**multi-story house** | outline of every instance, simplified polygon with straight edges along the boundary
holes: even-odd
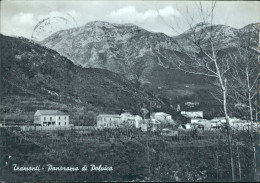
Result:
[[[120,115],[106,114],[101,114],[97,116],[97,127],[100,128],[113,128],[118,127],[121,123],[121,117]]]
[[[150,115],[150,119],[153,121],[155,120],[160,122],[161,123],[172,123],[174,122],[171,115],[163,112],[155,112]]]
[[[203,111],[181,111],[181,114],[186,117],[191,118],[203,118]]]
[[[57,110],[37,110],[35,114],[34,115],[34,124],[40,124],[42,126],[69,126],[69,115]]]
[[[97,127],[100,128],[114,128],[126,125],[132,125],[136,127],[136,128],[140,128],[141,126],[142,117],[141,117],[137,115],[133,115],[129,113],[122,113],[121,115],[107,114],[101,114],[97,116]]]

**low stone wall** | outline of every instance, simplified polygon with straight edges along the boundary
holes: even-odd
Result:
[[[60,130],[73,130],[71,129],[76,130],[94,130],[97,128],[94,126],[20,126],[21,130],[24,131],[28,131],[32,130],[37,131],[43,131]]]

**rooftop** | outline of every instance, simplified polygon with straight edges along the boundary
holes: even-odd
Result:
[[[192,107],[185,105],[180,105],[180,110],[183,111],[203,111],[202,108],[202,106],[200,105],[196,105]]]
[[[163,112],[154,112],[150,115],[162,115],[169,116],[171,115]]]
[[[119,117],[120,119],[120,115],[116,114],[100,114],[97,116],[108,117]]]
[[[65,113],[58,110],[38,110],[35,112],[41,115],[69,115]]]

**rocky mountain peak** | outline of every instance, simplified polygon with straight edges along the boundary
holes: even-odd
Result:
[[[88,68],[101,68],[125,75],[128,79],[137,79],[142,82],[151,82],[152,71],[159,67],[168,68],[182,55],[179,45],[180,45],[192,51],[197,51],[189,48],[191,44],[188,38],[192,36],[192,31],[196,30],[196,34],[200,34],[203,27],[203,34],[201,37],[206,40],[213,35],[215,39],[215,45],[217,49],[224,49],[238,45],[241,41],[241,34],[246,28],[240,30],[224,25],[216,25],[210,26],[210,23],[201,22],[195,25],[196,26],[176,37],[171,37],[161,33],[156,33],[150,32],[135,25],[129,24],[119,24],[100,21],[94,21],[88,23],[81,27],[57,32],[41,42],[41,44],[57,51],[62,55],[67,57],[76,64]],[[212,34],[209,33],[212,29]]]

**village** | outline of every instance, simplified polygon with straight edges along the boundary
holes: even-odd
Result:
[[[153,177],[152,171],[157,171],[154,167],[161,162],[181,162],[181,157],[191,156],[203,162],[211,162],[211,158],[202,158],[205,156],[210,157],[214,156],[214,161],[219,163],[210,165],[213,172],[217,166],[216,176],[220,179],[225,177],[224,172],[227,170],[226,161],[220,157],[226,157],[227,146],[226,121],[224,117],[215,117],[212,119],[205,119],[203,111],[195,110],[180,110],[179,105],[176,112],[188,120],[181,124],[171,115],[164,112],[153,112],[149,114],[148,110],[143,110],[139,115],[124,111],[120,114],[111,114],[99,113],[95,119],[95,126],[74,125],[70,120],[71,115],[61,110],[38,110],[34,113],[33,122],[26,124],[14,124],[1,122],[0,128],[2,145],[7,150],[10,144],[26,148],[22,151],[31,151],[27,147],[33,147],[43,152],[47,152],[41,159],[41,163],[46,163],[46,158],[50,158],[53,153],[57,159],[62,160],[61,152],[73,152],[68,159],[73,162],[71,159],[77,155],[76,151],[89,154],[88,156],[79,158],[77,162],[81,164],[83,159],[88,162],[93,158],[99,157],[103,162],[112,163],[115,170],[120,170],[113,154],[122,152],[138,151],[139,153],[130,154],[136,158],[141,155],[140,160],[134,159],[135,163],[141,162],[149,167],[141,171],[148,171],[143,174]],[[239,156],[245,156],[245,154],[251,152],[248,146],[251,138],[250,134],[258,134],[259,130],[259,123],[248,121],[233,117],[229,119],[229,128],[232,135],[232,142],[235,153]],[[6,160],[5,166],[9,166],[10,162],[15,157],[20,155],[10,149],[5,156],[11,158]],[[107,151],[105,156],[110,158],[102,159],[103,153],[98,151]],[[250,169],[239,167],[240,171],[247,171]],[[128,154],[120,155],[120,158],[129,157]],[[203,172],[200,172],[198,176],[205,178]],[[246,161],[238,158],[238,163]],[[258,148],[259,139],[255,139]],[[203,153],[203,157],[195,153]],[[32,161],[39,162],[37,158]],[[174,179],[179,180],[177,175]],[[177,151],[183,152],[179,155]]]
[[[83,126],[75,125],[70,122],[70,115],[66,113],[59,110],[37,110],[34,115],[34,119],[33,123],[27,124],[22,124],[11,125],[7,123],[3,122],[0,123],[0,127],[11,127],[15,126],[20,128],[23,131],[33,130],[42,131],[59,130],[82,129],[92,129],[99,130],[123,128],[132,127],[139,130],[143,132],[151,131],[152,132],[159,132],[160,135],[169,136],[177,136],[179,131],[188,131],[192,130],[209,131],[214,131],[220,129],[224,129],[226,126],[226,121],[225,117],[215,117],[209,120],[204,118],[203,111],[191,110],[187,111],[181,110],[178,105],[177,110],[180,114],[188,119],[188,122],[179,124],[175,121],[171,115],[164,112],[154,112],[150,114],[150,116],[147,115],[148,111],[144,111],[143,118],[139,115],[134,115],[129,112],[123,112],[120,114],[102,114],[97,115],[96,120],[96,126]],[[233,118],[229,118],[229,125],[232,130],[239,131],[250,131],[252,130],[256,132],[258,131],[260,126],[259,123],[232,117]]]

